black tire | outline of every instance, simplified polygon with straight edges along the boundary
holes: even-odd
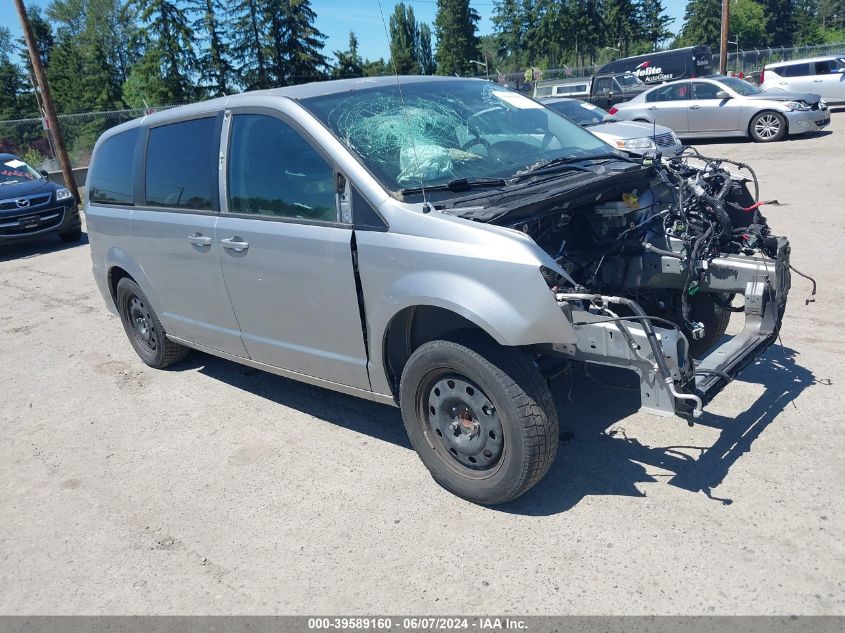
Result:
[[[167,339],[165,331],[151,304],[139,286],[131,279],[124,277],[119,281],[116,291],[116,305],[127,336],[140,359],[151,367],[160,369],[165,368],[185,358],[190,350]]]
[[[702,358],[724,334],[730,321],[731,311],[724,307],[711,295],[704,293],[698,293],[691,298],[689,320],[701,322],[704,326],[705,332],[703,339],[693,340],[691,333],[686,327],[682,328],[690,344],[690,355],[694,358]],[[727,297],[721,297],[723,301]]]
[[[753,116],[749,125],[749,133],[751,138],[756,142],[774,142],[782,140],[786,135],[788,131],[787,122],[783,115],[774,111],[763,111]]]
[[[76,228],[66,232],[58,233],[59,237],[63,242],[67,243],[78,242],[81,238],[82,232],[80,227]]]
[[[403,371],[400,388],[400,401],[403,421],[412,444],[435,481],[454,494],[478,504],[498,504],[513,500],[535,485],[548,471],[556,456],[559,431],[557,412],[547,384],[527,353],[519,349],[506,349],[481,336],[469,334],[450,340],[437,340],[424,344],[412,354]]]

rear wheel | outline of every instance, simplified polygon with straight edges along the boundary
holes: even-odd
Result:
[[[149,301],[139,286],[131,279],[124,277],[119,281],[116,292],[116,303],[126,334],[139,357],[148,365],[155,368],[165,368],[187,357],[189,349],[168,339],[164,329]]]
[[[787,123],[785,118],[782,114],[772,111],[763,111],[754,116],[751,121],[749,127],[749,131],[752,139],[756,142],[773,142],[783,139],[787,132]]]
[[[518,497],[539,481],[549,469],[556,455],[558,440],[558,424],[557,413],[548,387],[528,354],[518,349],[506,349],[480,336],[466,336],[453,340],[438,340],[424,344],[413,353],[403,371],[400,390],[403,421],[412,444],[435,481],[454,494],[480,504],[504,503]]]

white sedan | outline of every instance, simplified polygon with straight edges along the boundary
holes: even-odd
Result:
[[[590,132],[615,148],[638,155],[656,151],[665,156],[674,156],[682,152],[683,146],[671,129],[663,126],[630,121],[618,121],[601,108],[581,100],[570,98],[551,98],[540,100],[543,104],[582,126],[588,128]]]

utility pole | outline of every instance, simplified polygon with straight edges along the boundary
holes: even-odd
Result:
[[[20,19],[32,66],[37,84],[37,91],[40,92],[44,111],[49,128],[48,133],[52,134],[57,156],[61,167],[66,186],[71,192],[77,202],[81,202],[81,200],[73,175],[49,87],[33,33],[24,7],[23,0],[14,0]]]
[[[720,43],[719,74],[725,75],[727,70],[727,45],[729,25],[729,13],[730,9],[729,4],[729,0],[722,0],[722,9],[721,24]]]

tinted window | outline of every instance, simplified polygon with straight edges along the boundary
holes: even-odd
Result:
[[[155,206],[204,210],[214,210],[217,190],[217,153],[219,141],[216,131],[216,118],[211,117],[171,124],[150,129],[146,155],[146,204]]]
[[[88,180],[89,184],[88,197],[90,202],[129,205],[133,205],[133,184],[134,154],[139,127],[129,131],[118,134],[107,139],[98,147],[95,159]]]
[[[647,95],[646,100],[649,102],[659,101],[660,102],[685,100],[690,98],[690,84],[685,82],[668,84],[660,88],[654,90]]]
[[[692,84],[693,88],[693,99],[718,99],[717,92],[719,92],[720,88],[714,84],[702,82],[696,82]]]
[[[783,77],[790,77],[807,76],[811,74],[809,63],[801,63],[792,65],[784,66],[779,69],[775,69],[777,73]]]
[[[830,60],[819,61],[815,62],[815,74],[817,75],[830,74],[835,72],[843,66],[839,60],[832,59]]]
[[[337,221],[334,185],[334,171],[314,148],[295,130],[278,119],[268,116],[250,114],[233,116],[228,169],[228,212],[329,221]]]

